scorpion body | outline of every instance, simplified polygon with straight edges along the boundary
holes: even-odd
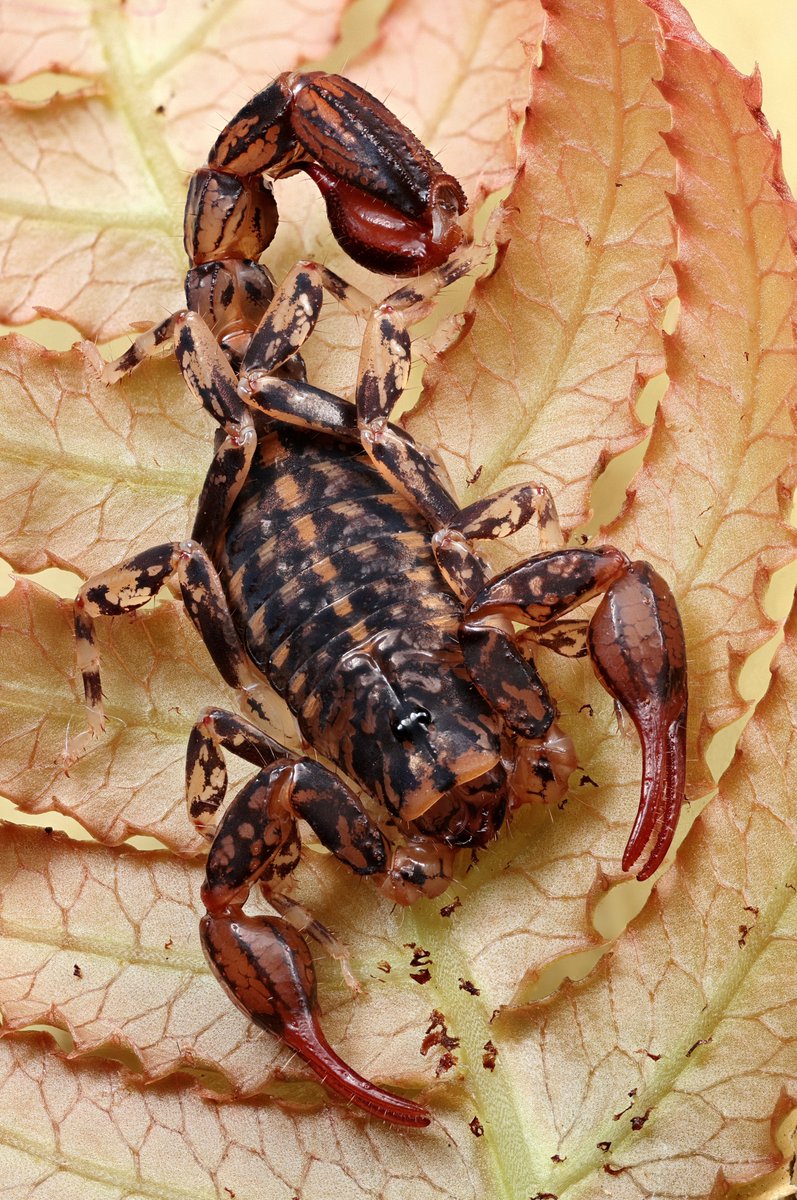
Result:
[[[259,443],[256,461],[229,520],[218,565],[246,650],[296,715],[304,739],[398,817],[413,796],[416,832],[439,834],[442,815],[429,802],[458,790],[481,795],[481,777],[492,773],[500,761],[499,727],[488,705],[469,683],[458,638],[463,606],[451,592],[437,567],[428,526],[409,502],[394,492],[364,457],[330,438],[312,440],[282,430],[269,433]],[[502,822],[505,807],[491,796],[485,809],[470,810],[462,795],[456,820],[452,822],[450,806],[442,816],[446,838],[455,846],[484,846]]]
[[[553,499],[542,484],[524,483],[460,509],[433,454],[389,421],[410,369],[409,326],[427,311],[434,293],[484,260],[458,223],[466,201],[459,185],[379,102],[346,79],[313,73],[281,76],[233,117],[189,186],[185,222],[187,307],[136,339],[127,354],[102,369],[107,383],[123,377],[148,356],[172,345],[186,384],[220,426],[190,540],[153,547],[85,583],[75,602],[77,653],[87,701],[88,728],[70,740],[68,759],[83,754],[105,725],[94,618],[122,614],[147,602],[172,577],[178,581],[186,608],[225,681],[238,692],[244,716],[213,708],[200,716],[188,741],[186,787],[190,817],[210,842],[200,930],[208,963],[236,1005],[299,1052],[329,1086],[371,1114],[404,1126],[428,1125],[427,1110],[360,1077],[332,1051],[319,1026],[309,935],[347,966],[345,952],[333,936],[287,893],[300,858],[299,819],[337,859],[400,905],[440,895],[453,877],[457,851],[483,848],[499,831],[510,809],[527,801],[559,799],[577,762],[530,652],[534,643],[590,658],[601,681],[630,714],[643,742],[643,775],[639,808],[622,862],[628,871],[652,842],[638,878],[652,875],[670,847],[683,796],[686,706],[685,647],[676,605],[666,583],[648,566],[609,546],[573,549],[562,546]],[[278,287],[259,259],[276,230],[276,205],[263,172],[275,179],[298,170],[310,175],[323,193],[332,230],[351,257],[373,270],[414,276],[379,306],[318,263],[299,263]],[[299,351],[315,325],[325,290],[367,321],[353,404],[308,385]],[[493,578],[473,543],[512,535],[536,517],[545,550]],[[264,731],[265,692],[281,694],[296,717],[308,755],[291,752]],[[250,761],[257,773],[226,806],[225,750]],[[255,884],[280,916],[249,915],[243,908]],[[597,595],[603,597],[590,619],[563,621],[564,615]]]

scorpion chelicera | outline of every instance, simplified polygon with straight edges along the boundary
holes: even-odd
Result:
[[[434,293],[484,259],[463,232],[464,193],[417,139],[375,98],[342,77],[317,73],[282,75],[234,116],[189,184],[185,221],[187,307],[137,339],[126,354],[103,369],[107,381],[117,380],[149,355],[173,345],[185,381],[220,427],[190,540],[154,547],[85,582],[74,604],[78,659],[87,700],[88,728],[71,740],[66,757],[80,756],[105,724],[93,618],[118,615],[144,604],[176,576],[189,615],[247,717],[212,708],[199,717],[189,740],[186,769],[189,815],[209,841],[201,938],[210,967],[239,1008],[299,1052],[329,1087],[372,1114],[399,1125],[424,1126],[427,1110],[360,1077],[332,1051],[318,1025],[312,958],[302,933],[319,941],[345,964],[345,952],[331,933],[286,893],[300,858],[299,819],[333,855],[399,905],[441,895],[452,879],[457,851],[485,848],[519,803],[561,798],[576,759],[530,653],[534,641],[573,655],[589,654],[600,680],[637,726],[643,749],[642,799],[621,865],[628,871],[653,843],[638,878],[651,876],[671,844],[683,796],[687,697],[684,637],[673,596],[655,570],[612,547],[564,548],[549,490],[529,482],[460,509],[434,456],[388,420],[410,369],[409,325],[427,309]],[[278,217],[268,177],[277,178],[302,169],[323,192],[333,233],[351,257],[371,270],[414,277],[379,306],[320,264],[301,262],[279,287],[258,260],[274,234]],[[367,320],[354,404],[308,385],[298,352],[317,320],[324,288]],[[511,535],[536,516],[545,550],[493,577],[473,543]],[[257,725],[269,686],[286,699],[312,757],[289,751]],[[226,789],[225,749],[258,770],[218,818]],[[243,907],[255,882],[279,916],[249,915]],[[603,597],[589,621],[561,617],[599,593]],[[388,810],[392,845],[372,812],[373,800]]]

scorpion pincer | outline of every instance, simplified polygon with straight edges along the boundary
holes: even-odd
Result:
[[[189,615],[246,716],[215,709],[200,715],[189,740],[186,769],[189,816],[209,841],[201,937],[208,962],[236,1005],[299,1052],[328,1086],[371,1114],[407,1127],[429,1124],[427,1110],[360,1077],[333,1052],[319,1027],[314,969],[305,936],[316,939],[345,964],[345,952],[328,931],[286,893],[301,853],[297,821],[304,820],[330,852],[399,905],[441,895],[453,877],[457,852],[483,848],[498,834],[509,810],[529,800],[559,800],[576,763],[571,743],[555,724],[555,709],[530,653],[532,642],[590,658],[603,685],[632,716],[643,746],[643,776],[638,814],[621,863],[627,871],[650,849],[637,878],[652,875],[671,844],[683,797],[687,692],[684,638],[672,592],[651,567],[610,546],[563,548],[553,499],[545,486],[527,482],[460,509],[434,456],[388,419],[406,381],[410,360],[409,328],[437,291],[484,259],[463,233],[464,193],[414,136],[372,96],[344,78],[316,73],[281,76],[233,117],[190,183],[185,220],[187,307],[140,337],[104,374],[109,383],[172,344],[186,383],[220,427],[190,540],[156,546],[85,582],[76,601],[74,625],[90,723],[69,745],[69,758],[80,756],[105,725],[93,620],[142,606],[175,576]],[[375,271],[413,276],[379,306],[318,263],[300,263],[278,287],[258,259],[273,237],[278,217],[268,176],[275,179],[302,169],[323,192],[333,232],[352,258]],[[298,352],[317,320],[324,289],[367,320],[354,404],[308,385]],[[511,535],[536,516],[545,550],[493,577],[473,544]],[[270,687],[286,699],[312,757],[288,750],[263,731],[263,696]],[[218,818],[226,789],[225,751],[244,757],[257,771]],[[249,915],[243,906],[256,883],[278,916]],[[561,618],[599,594],[602,599],[590,620]],[[392,846],[373,812],[380,804],[390,815]]]

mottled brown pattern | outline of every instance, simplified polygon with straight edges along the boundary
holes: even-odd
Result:
[[[555,708],[535,668],[529,637],[516,638],[513,620],[542,633],[547,645],[573,655],[588,646],[602,682],[630,711],[643,743],[644,767],[640,807],[622,864],[628,869],[656,836],[639,878],[652,874],[671,842],[682,796],[686,702],[683,639],[672,596],[651,568],[610,547],[548,550],[491,579],[472,542],[505,538],[537,518],[544,547],[562,542],[554,499],[545,487],[526,481],[460,510],[434,454],[389,421],[410,369],[410,324],[424,316],[435,293],[482,261],[484,251],[464,243],[462,189],[375,98],[342,78],[316,73],[280,76],[229,123],[189,187],[184,232],[190,267],[186,281],[187,308],[161,322],[104,372],[110,382],[173,339],[186,386],[219,426],[190,541],[165,543],[86,582],[75,604],[78,658],[88,702],[89,728],[69,742],[76,758],[105,723],[93,617],[119,614],[145,603],[171,578],[177,579],[187,611],[221,675],[238,693],[245,717],[217,710],[203,714],[193,728],[185,767],[190,817],[209,841],[201,938],[210,966],[236,1005],[296,1049],[330,1087],[371,1114],[411,1127],[429,1124],[428,1112],[363,1080],[333,1053],[319,1028],[309,937],[339,960],[346,981],[355,984],[344,945],[286,892],[301,857],[300,831],[306,823],[324,848],[400,906],[442,895],[454,877],[457,853],[488,846],[514,806],[562,800],[575,760],[571,742],[554,724]],[[276,177],[293,169],[306,170],[324,194],[333,234],[361,265],[418,276],[375,308],[367,296],[316,263],[298,263],[278,288],[257,261],[276,228],[276,208],[261,171]],[[316,325],[325,289],[366,321],[354,405],[308,385],[299,352]],[[266,720],[271,689],[283,695],[313,756],[290,752],[248,719]],[[438,1076],[456,1066],[458,1042],[436,1011],[420,1052],[439,1044]],[[257,770],[226,806],[226,751],[242,756]],[[583,621],[558,629],[561,616],[600,593],[604,597],[585,633]],[[256,884],[280,917],[248,916],[242,909]],[[428,983],[434,966],[417,947],[415,982]],[[379,803],[390,813],[391,846],[371,809]],[[483,1062],[492,1071],[498,1050],[488,1041]]]

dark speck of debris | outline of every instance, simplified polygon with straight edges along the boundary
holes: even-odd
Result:
[[[551,1157],[551,1161],[557,1164],[560,1164],[566,1161],[566,1157],[559,1156],[558,1154]]]
[[[440,1057],[435,1069],[435,1077],[439,1078],[442,1074],[451,1069],[457,1064],[457,1058],[451,1052],[445,1052]]]
[[[474,1136],[478,1138],[483,1136],[484,1132],[484,1128],[479,1121],[478,1116],[474,1116],[469,1125],[470,1129]]]
[[[377,963],[377,969],[388,975],[391,971],[391,964],[385,960],[384,960]]]
[[[164,949],[169,950],[173,948],[173,939],[169,938],[164,944]]]
[[[611,1141],[602,1141],[596,1144],[598,1149],[604,1153],[608,1152],[611,1146]]]
[[[700,1039],[694,1043],[686,1053],[685,1056],[690,1057],[697,1048],[702,1045],[707,1045],[711,1043],[713,1039],[710,1037],[705,1039]]]
[[[589,784],[597,789],[599,786],[594,779],[590,776],[586,774],[582,774],[579,781],[579,785],[582,786]]]
[[[459,977],[459,988],[471,995],[477,996],[480,995],[480,990],[469,980]]]
[[[476,470],[472,476],[466,480],[466,485],[471,486],[477,482],[481,474],[483,469],[483,465],[479,465]]]
[[[236,1193],[230,1188],[225,1186],[224,1191],[234,1200]]]
[[[740,948],[744,948],[751,926],[744,924],[742,924],[738,927],[740,936],[737,940]]]
[[[73,967],[73,976],[79,979],[83,978],[83,974],[82,970],[76,962]]]
[[[52,835],[53,831],[53,827],[47,826],[45,827],[44,828],[44,833],[48,835]]]
[[[159,104],[156,108],[155,111],[157,115],[164,115],[165,111],[165,107],[163,104]],[[229,1189],[224,1189],[227,1190]]]
[[[661,1059],[661,1055],[655,1054],[644,1048],[637,1049],[635,1052],[639,1054],[644,1054],[653,1061],[658,1061]]]
[[[558,1195],[553,1193],[536,1193],[528,1199],[531,1200],[558,1200]]]
[[[615,1167],[610,1164],[604,1164],[603,1168],[605,1172],[613,1176],[616,1176],[624,1172],[627,1169],[624,1167]]]
[[[498,1049],[490,1039],[483,1046],[484,1052],[482,1062],[484,1068],[491,1071],[494,1070],[498,1053]]]
[[[456,909],[462,907],[462,902],[458,896],[449,904],[444,906],[439,910],[442,917],[447,918],[451,916]]]
[[[410,978],[419,984],[425,984],[429,982],[431,978],[431,973],[427,966],[417,972],[410,972]]]
[[[424,1057],[433,1046],[440,1046],[449,1051],[458,1048],[461,1039],[449,1036],[444,1014],[435,1008],[430,1014],[430,1023],[421,1045],[421,1053]]]
[[[414,943],[405,943],[403,948],[409,948],[413,950],[412,960],[411,958],[410,966],[414,967],[419,966],[426,966],[432,963],[430,952]]]
[[[649,1107],[645,1113],[631,1118],[630,1124],[634,1131],[638,1131],[643,1128],[649,1117],[651,1110]]]
[[[594,717],[594,711],[590,703],[586,703],[579,707],[579,713],[587,711],[590,717]]]

